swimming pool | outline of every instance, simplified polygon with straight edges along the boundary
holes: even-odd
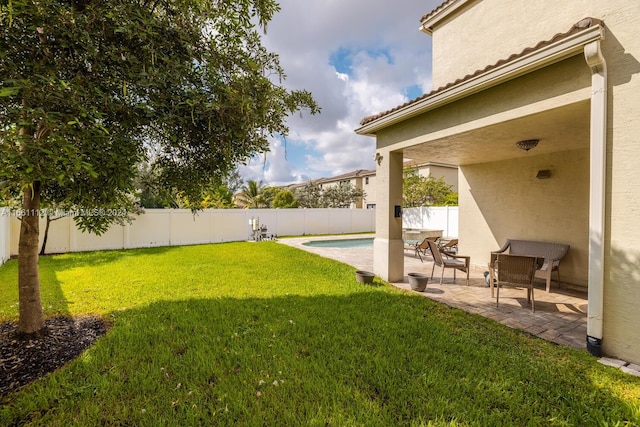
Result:
[[[351,248],[368,247],[372,247],[374,238],[357,238],[353,239],[342,239],[324,240],[320,240],[310,241],[302,243],[303,245],[313,247],[343,248],[344,249]]]

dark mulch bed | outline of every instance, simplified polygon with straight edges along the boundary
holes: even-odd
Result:
[[[4,395],[57,369],[78,356],[98,338],[106,333],[107,326],[102,318],[90,316],[76,318],[60,317],[46,319],[47,333],[31,339],[20,339],[16,334],[17,323],[6,323],[0,324],[0,395]]]

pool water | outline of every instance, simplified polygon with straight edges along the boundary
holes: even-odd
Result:
[[[313,247],[344,248],[372,247],[373,245],[374,238],[357,238],[355,239],[344,239],[324,240],[310,241],[302,243],[303,245]]]

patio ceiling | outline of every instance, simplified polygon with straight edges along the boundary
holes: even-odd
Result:
[[[462,165],[497,161],[520,157],[537,155],[589,147],[589,131],[590,101],[584,101],[491,125],[416,144],[403,149],[403,156],[408,159]],[[516,147],[515,142],[523,139],[540,139],[538,146],[527,152]]]

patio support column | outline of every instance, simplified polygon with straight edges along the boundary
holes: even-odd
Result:
[[[374,242],[374,273],[383,279],[390,282],[402,282],[404,278],[404,254],[402,232],[402,216],[397,216],[396,207],[402,207],[403,159],[403,153],[378,150],[376,157],[378,164],[376,172],[376,184],[377,190],[376,201],[376,236]]]
[[[584,53],[587,64],[591,68],[592,78],[591,112],[590,117],[590,191],[589,214],[589,261],[588,286],[587,350],[593,355],[598,357],[602,356],[603,324],[604,276],[605,212],[606,157],[607,141],[607,69],[605,60],[601,50],[600,40],[584,45]]]

